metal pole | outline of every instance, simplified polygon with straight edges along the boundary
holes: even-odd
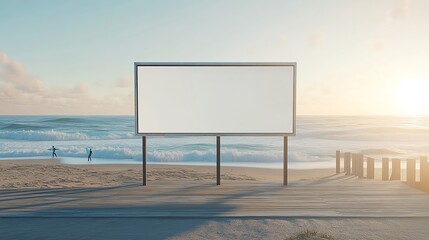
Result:
[[[142,162],[143,180],[143,186],[146,186],[147,178],[147,159],[146,142],[146,136],[143,136],[142,139]]]
[[[288,137],[286,136],[284,136],[284,159],[283,164],[284,184],[285,186],[288,185]]]
[[[216,136],[216,150],[217,148],[216,155],[216,165],[217,181],[217,185],[220,185],[220,153],[221,155],[220,150],[220,136]]]

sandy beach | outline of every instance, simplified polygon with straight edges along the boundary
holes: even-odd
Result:
[[[13,188],[57,188],[80,187],[92,187],[115,186],[133,183],[140,184],[142,177],[142,166],[138,164],[94,164],[90,163],[82,165],[73,165],[61,164],[57,159],[40,159],[36,160],[0,160],[0,188],[4,189]],[[177,182],[196,181],[203,183],[216,182],[216,177],[215,166],[196,166],[178,165],[148,164],[148,181],[173,181]],[[235,181],[272,182],[282,183],[283,179],[283,171],[280,169],[256,168],[246,167],[222,167],[221,178],[224,182]],[[289,171],[289,180],[306,180],[318,178],[336,173],[334,169],[326,169],[296,170],[293,169]]]
[[[398,181],[388,182],[360,179],[335,173],[333,169],[289,170],[290,184],[286,187],[282,186],[282,170],[238,167],[222,167],[222,186],[215,186],[215,166],[194,166],[148,165],[148,186],[141,186],[141,165],[64,165],[53,159],[0,161],[0,232],[3,239],[77,239],[118,239],[125,237],[132,239],[286,239],[305,229],[326,233],[334,239],[425,239],[429,231],[426,226],[429,219],[429,195]]]

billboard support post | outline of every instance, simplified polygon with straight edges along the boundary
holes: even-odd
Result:
[[[220,154],[221,154],[220,151],[220,136],[216,136],[216,171],[217,181],[217,185],[220,185]]]
[[[284,136],[284,147],[283,152],[284,154],[283,159],[284,157],[283,168],[283,184],[284,186],[288,185],[288,137],[286,136]]]
[[[143,181],[142,185],[145,186],[146,186],[147,176],[147,153],[146,148],[146,136],[142,136],[142,167]]]

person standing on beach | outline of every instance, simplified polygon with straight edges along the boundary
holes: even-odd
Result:
[[[89,150],[88,161],[92,161],[91,155],[92,157],[93,152],[91,148],[89,148]]]
[[[53,146],[52,147],[52,158],[57,157],[56,152],[56,150],[59,150],[57,149]]]

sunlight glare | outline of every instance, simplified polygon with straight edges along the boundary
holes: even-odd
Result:
[[[396,100],[401,115],[418,116],[427,115],[429,112],[429,84],[428,80],[414,78],[405,80],[398,85],[395,92]]]

